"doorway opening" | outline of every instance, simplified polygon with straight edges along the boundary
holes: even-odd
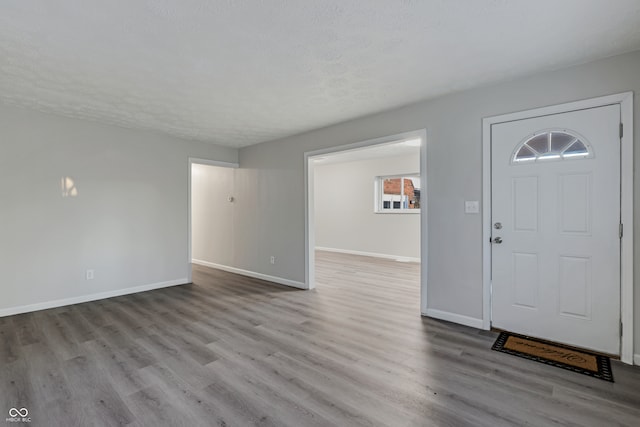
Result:
[[[421,130],[324,150],[305,153],[307,207],[306,212],[306,285],[309,289],[326,285],[337,286],[352,279],[354,274],[371,281],[371,287],[392,282],[395,276],[398,286],[420,295],[420,312],[426,312],[426,202],[426,132]]]
[[[235,169],[239,164],[199,159],[189,158],[188,219],[189,224],[188,255],[188,280],[192,282],[192,263],[211,267],[218,267],[232,264],[234,237],[234,223],[233,219],[234,211]]]

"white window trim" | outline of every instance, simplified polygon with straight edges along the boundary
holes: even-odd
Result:
[[[413,177],[420,178],[420,173],[405,173],[407,174],[388,175],[375,177],[374,186],[374,213],[381,214],[419,214],[421,209],[422,208],[412,209],[406,208],[392,209],[384,209],[382,205],[383,201],[383,194],[384,188],[383,181],[387,179],[401,179]],[[401,203],[404,196],[404,185],[401,181]]]

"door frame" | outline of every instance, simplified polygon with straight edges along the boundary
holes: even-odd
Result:
[[[188,209],[188,245],[187,252],[188,256],[187,263],[187,277],[188,283],[192,283],[192,206],[192,165],[195,164],[231,168],[239,168],[239,163],[220,161],[200,158],[188,157],[188,195],[187,199]]]
[[[482,122],[482,177],[483,271],[483,329],[491,329],[491,234],[491,129],[492,125],[502,123],[611,105],[621,105],[621,121],[624,130],[621,140],[621,220],[624,230],[621,240],[621,300],[620,309],[622,326],[620,356],[623,363],[634,364],[634,353],[633,330],[634,322],[633,272],[633,238],[634,232],[633,219],[633,92],[625,92],[616,94],[495,116],[484,118]]]
[[[421,205],[420,216],[420,257],[421,261],[420,286],[421,314],[426,316],[427,298],[427,240],[428,233],[427,226],[427,209],[428,205],[427,178],[427,129],[413,130],[383,137],[361,141],[354,143],[305,152],[304,157],[305,219],[305,289],[315,289],[315,259],[313,255],[315,251],[315,218],[314,211],[315,207],[314,184],[314,167],[313,158],[328,154],[349,151],[411,139],[420,138],[422,142],[420,148],[420,177],[422,185],[421,199],[425,202]]]

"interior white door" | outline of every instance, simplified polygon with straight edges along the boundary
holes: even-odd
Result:
[[[607,106],[497,124],[491,127],[492,192],[492,326],[506,330],[612,354],[620,354],[620,139],[619,135],[620,105]]]

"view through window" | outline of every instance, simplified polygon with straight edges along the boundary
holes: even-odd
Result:
[[[421,193],[420,176],[416,174],[407,175],[378,177],[376,181],[376,190],[377,196],[376,211],[381,213],[392,212],[419,212],[420,206],[420,197]]]

